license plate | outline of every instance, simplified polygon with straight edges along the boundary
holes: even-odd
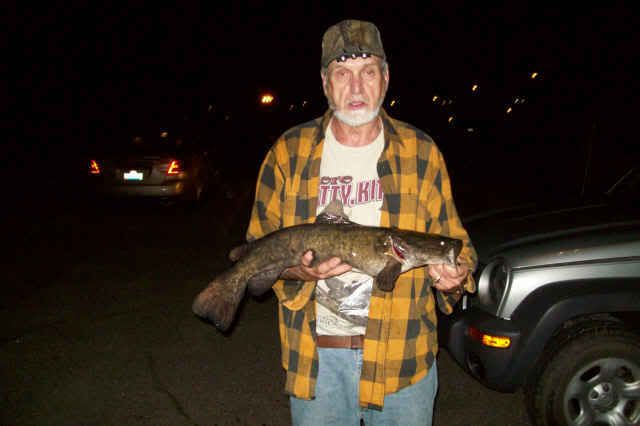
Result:
[[[143,173],[135,170],[130,170],[129,172],[125,172],[124,175],[124,180],[141,181],[143,180]]]

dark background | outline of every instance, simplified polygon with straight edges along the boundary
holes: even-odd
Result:
[[[10,11],[6,31],[10,47],[7,110],[9,187],[18,201],[35,194],[73,192],[79,176],[85,173],[87,159],[97,148],[141,129],[185,128],[210,148],[229,179],[253,179],[265,150],[286,128],[323,114],[326,106],[319,79],[320,39],[326,28],[344,18],[373,20],[380,28],[390,67],[391,81],[384,108],[392,115],[430,133],[446,156],[458,200],[482,195],[483,202],[466,204],[486,208],[495,193],[507,193],[516,198],[573,197],[602,190],[638,160],[634,124],[638,84],[632,62],[638,55],[638,21],[629,4],[600,7],[543,7],[534,2],[491,6],[448,2],[433,6],[364,3],[338,9],[322,2],[311,6],[232,3],[215,6],[98,5],[17,7]],[[260,106],[259,97],[266,90],[276,95],[272,107]],[[434,95],[453,102],[444,106],[432,101]],[[514,104],[515,98],[525,98],[525,104]],[[472,83],[480,85],[478,92],[471,92]]]
[[[0,261],[4,291],[0,306],[0,424],[114,424],[167,425],[220,424],[287,424],[289,416],[279,359],[274,295],[260,302],[249,297],[231,337],[194,318],[190,308],[194,296],[227,265],[226,254],[244,235],[254,180],[261,158],[275,138],[289,127],[322,114],[326,108],[319,77],[321,36],[327,27],[345,18],[371,19],[379,26],[390,64],[391,82],[385,107],[390,114],[430,133],[444,153],[453,181],[456,203],[463,216],[513,203],[560,200],[567,203],[599,193],[639,160],[635,131],[638,85],[632,62],[638,55],[637,19],[630,6],[544,8],[535,3],[489,7],[449,2],[410,8],[398,2],[350,4],[348,9],[321,2],[314,6],[227,5],[200,7],[181,5],[160,8],[151,3],[92,6],[69,2],[39,7],[20,5],[4,9],[4,131],[0,231],[11,253]],[[187,131],[211,153],[224,190],[213,190],[208,203],[196,210],[97,204],[82,191],[88,159],[105,146],[129,140],[133,133],[162,130]],[[442,375],[434,424],[528,424],[519,394],[505,395],[486,389],[457,367],[443,350],[437,362]],[[276,95],[273,107],[261,107],[258,98],[266,90]],[[432,102],[436,94],[448,104]]]

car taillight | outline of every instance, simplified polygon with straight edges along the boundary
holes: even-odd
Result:
[[[99,165],[96,160],[90,160],[89,165],[89,173],[95,175],[99,175],[101,172]]]
[[[180,161],[176,160],[172,160],[168,168],[167,173],[169,175],[174,175],[179,174],[182,170],[181,164]]]

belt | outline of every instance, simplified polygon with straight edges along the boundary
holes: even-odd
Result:
[[[317,346],[327,348],[340,348],[355,349],[359,349],[363,348],[364,339],[364,335],[346,336],[339,336],[321,335],[317,335]]]

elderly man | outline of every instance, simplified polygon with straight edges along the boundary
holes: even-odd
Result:
[[[252,241],[280,228],[314,221],[316,215],[333,199],[340,199],[350,220],[364,225],[392,227],[446,235],[465,241],[456,267],[434,265],[400,274],[393,292],[384,293],[372,285],[372,280],[336,258],[312,266],[313,255],[310,251],[302,257],[299,265],[287,269],[273,288],[279,300],[279,322],[283,366],[286,371],[286,391],[290,396],[292,419],[294,425],[357,425],[396,424],[405,426],[430,424],[437,387],[436,355],[438,351],[435,305],[448,314],[465,290],[474,292],[475,284],[469,273],[475,266],[476,254],[456,212],[445,162],[433,140],[420,130],[388,116],[381,107],[389,82],[390,74],[378,29],[372,23],[348,19],[329,28],[322,39],[321,79],[330,108],[323,117],[296,127],[284,133],[269,151],[261,168],[247,238]]]

